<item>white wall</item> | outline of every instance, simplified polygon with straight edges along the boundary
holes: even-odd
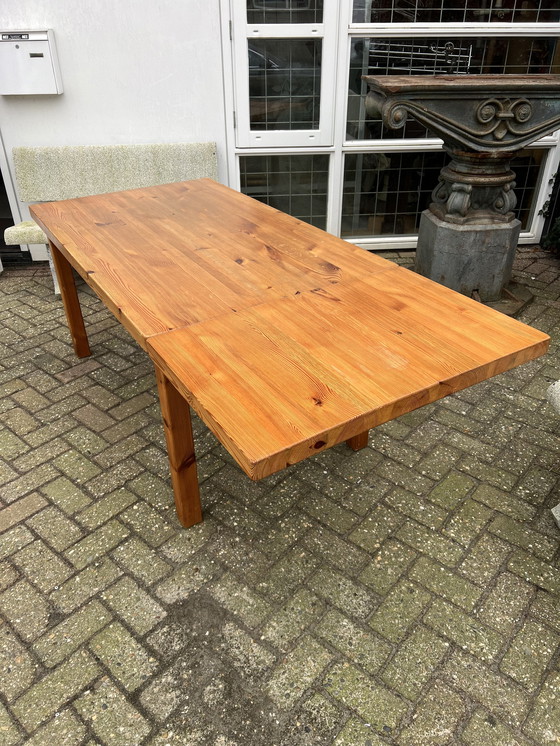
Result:
[[[216,141],[220,160],[220,179],[226,182],[225,129],[219,0],[29,0],[0,0],[0,31],[54,29],[64,89],[60,96],[0,96],[0,130],[8,160],[13,146]]]

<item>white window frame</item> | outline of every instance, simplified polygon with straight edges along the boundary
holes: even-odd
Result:
[[[334,109],[333,102],[334,92],[332,84],[336,70],[337,16],[334,3],[330,0],[324,3],[323,23],[313,24],[251,24],[247,22],[246,3],[241,0],[234,0],[232,8],[232,19],[231,36],[235,75],[234,95],[235,99],[235,109],[236,145],[241,148],[264,147],[303,147],[310,148],[333,145],[334,133],[333,115]],[[322,39],[319,127],[315,129],[281,130],[252,130],[250,119],[248,43],[249,39]]]
[[[442,141],[437,138],[418,139],[350,140],[346,138],[348,75],[352,40],[361,37],[392,38],[458,37],[479,36],[492,37],[541,37],[560,36],[560,23],[521,24],[517,23],[466,23],[459,25],[447,23],[391,24],[352,23],[352,0],[327,0],[324,5],[332,10],[320,25],[324,45],[321,90],[321,116],[327,116],[329,121],[321,122],[319,137],[309,138],[318,131],[287,131],[255,132],[250,136],[247,43],[247,38],[307,38],[313,25],[246,24],[246,3],[239,0],[221,0],[223,26],[232,42],[232,54],[224,54],[224,78],[234,82],[225,90],[226,107],[236,112],[236,122],[229,120],[227,137],[230,186],[240,189],[239,158],[252,155],[322,153],[330,154],[327,231],[340,236],[345,154],[380,152],[391,153],[435,151],[442,149]],[[538,242],[545,220],[538,212],[549,196],[551,179],[560,167],[560,131],[535,143],[530,148],[546,149],[548,153],[542,168],[542,174],[535,195],[533,212],[526,230],[520,235],[520,244]],[[417,242],[416,235],[384,235],[345,239],[368,250],[415,249]],[[338,19],[334,11],[338,5]]]
[[[481,23],[466,23],[460,26],[448,23],[432,24],[380,24],[376,25],[352,23],[352,0],[341,0],[348,3],[350,22],[344,32],[347,48],[345,71],[347,77],[349,67],[352,39],[366,37],[375,37],[380,39],[441,37],[458,38],[472,36],[514,38],[560,36],[560,23],[521,24]],[[521,234],[519,243],[528,244],[538,242],[546,219],[538,213],[550,193],[550,181],[560,166],[560,130],[532,144],[531,149],[546,149],[548,152],[533,203],[533,211],[527,227]],[[408,139],[358,140],[344,139],[341,146],[343,157],[349,153],[363,153],[380,152],[384,153],[425,152],[442,149],[443,142],[440,138]],[[345,239],[367,249],[415,249],[417,244],[417,235],[382,236]],[[331,224],[331,231],[339,236],[341,224],[342,192],[341,187],[337,208]],[[346,132],[347,104],[339,109],[339,116],[335,124],[335,132]],[[344,164],[339,178],[342,184]]]

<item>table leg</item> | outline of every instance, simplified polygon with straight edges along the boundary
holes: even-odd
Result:
[[[76,288],[72,268],[69,262],[53,243],[49,242],[50,251],[58,280],[62,300],[66,315],[67,321],[72,338],[75,352],[78,357],[86,357],[91,354]]]
[[[346,441],[346,443],[352,450],[356,451],[360,450],[367,446],[368,442],[368,437],[369,431],[365,431],[356,436],[354,436]]]
[[[159,367],[156,364],[156,376],[167,445],[171,476],[174,493],[177,515],[183,527],[189,527],[202,521],[202,514],[191,420],[189,405]]]

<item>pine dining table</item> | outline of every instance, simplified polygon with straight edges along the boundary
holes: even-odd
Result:
[[[203,520],[190,413],[194,410],[252,480],[258,480],[344,441],[355,451],[367,445],[369,429],[544,354],[550,341],[546,334],[406,269],[208,178],[30,206],[32,216],[48,236],[76,356],[91,355],[73,270],[77,272],[153,360],[178,518],[185,528]]]

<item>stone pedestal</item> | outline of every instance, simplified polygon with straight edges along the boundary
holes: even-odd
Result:
[[[472,296],[475,290],[483,302],[499,300],[502,288],[509,282],[521,227],[520,221],[515,219],[502,224],[454,224],[442,220],[429,210],[422,212],[419,233],[415,269],[419,273],[437,282],[468,296]]]
[[[530,300],[509,282],[521,225],[515,217],[515,175],[509,163],[520,150],[560,127],[560,75],[451,75],[436,76],[363,76],[370,88],[366,101],[368,115],[391,129],[403,128],[409,114],[443,140],[445,150],[451,155],[451,162],[442,169],[429,209],[422,214],[415,268],[417,272],[466,295],[473,296],[494,307],[499,302],[513,313]]]

